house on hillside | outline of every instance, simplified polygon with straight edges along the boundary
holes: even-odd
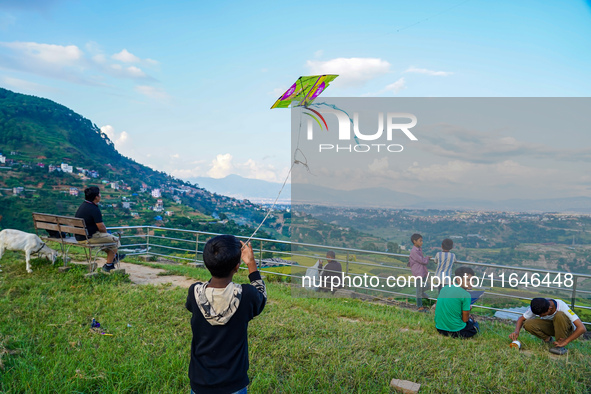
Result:
[[[131,202],[127,201],[123,201],[125,202],[122,202],[122,208],[125,209],[130,209],[131,207]]]
[[[163,200],[159,199],[158,199],[156,204],[153,209],[156,212],[162,212],[164,209],[163,204]]]
[[[74,187],[70,187],[69,192],[69,194],[72,196],[76,196],[76,198],[79,194],[79,189]]]
[[[61,167],[60,167],[62,172],[69,173],[73,173],[73,168],[72,166],[67,164],[68,163],[61,163]]]
[[[152,197],[156,198],[160,198],[161,196],[161,190],[159,189],[153,189],[151,193]]]
[[[110,185],[111,188],[115,190],[119,190],[120,186],[119,188],[119,183],[117,182],[111,182]]]
[[[131,212],[131,216],[134,218],[138,218],[140,217],[139,213],[135,212]]]
[[[24,187],[14,187],[13,190],[13,195],[17,196],[22,193],[24,192]]]
[[[57,166],[53,165],[50,164],[48,167],[49,174],[50,173],[55,171],[59,168]]]
[[[6,157],[1,154],[0,155],[0,162],[1,164],[5,164],[6,162]]]

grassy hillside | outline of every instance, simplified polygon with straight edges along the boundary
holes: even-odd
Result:
[[[406,309],[347,299],[311,299],[293,298],[286,284],[268,283],[269,302],[263,313],[250,324],[249,336],[251,392],[256,393],[390,393],[389,382],[393,377],[421,383],[421,392],[588,392],[591,382],[591,342],[578,340],[571,345],[568,356],[554,359],[538,340],[523,332],[520,338],[526,347],[523,351],[510,350],[508,336],[514,327],[497,322],[482,321],[482,333],[473,340],[457,340],[440,336],[434,328],[433,315],[417,313]],[[21,253],[9,252],[0,262],[4,271],[0,276],[0,335],[0,392],[171,393],[186,392],[189,388],[187,375],[191,335],[188,312],[184,308],[187,289],[133,285],[123,276],[113,275],[84,279],[85,269],[75,267],[66,274],[58,274],[57,268],[42,260],[33,260],[34,273],[26,274]],[[202,280],[209,277],[204,270],[183,266],[161,266],[171,271]],[[90,322],[94,316],[109,336],[92,332]],[[235,280],[245,284],[246,277],[241,273]]]

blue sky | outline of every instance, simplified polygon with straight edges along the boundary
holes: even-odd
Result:
[[[140,2],[52,0],[10,0],[0,2],[0,86],[18,92],[45,97],[61,103],[93,121],[109,135],[120,152],[154,168],[182,178],[197,176],[221,177],[233,173],[248,177],[281,182],[291,164],[290,110],[268,108],[301,74],[336,73],[341,75],[322,95],[330,97],[589,97],[591,90],[591,11],[590,2],[514,1],[418,1],[380,1],[358,2],[338,1],[258,2],[144,1]]]

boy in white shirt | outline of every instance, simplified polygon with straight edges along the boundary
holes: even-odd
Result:
[[[581,320],[568,306],[564,301],[557,299],[533,298],[530,304],[530,308],[517,320],[515,331],[508,336],[512,340],[516,340],[522,326],[531,334],[538,337],[548,344],[552,344],[552,336],[555,336],[556,340],[553,347],[548,350],[552,353],[562,355],[567,352],[566,345],[574,340],[587,331]]]
[[[451,284],[451,274],[453,265],[456,261],[456,255],[450,251],[453,247],[453,240],[447,239],[442,240],[442,251],[435,254],[434,261],[438,264],[435,272],[435,276],[439,277],[441,285],[437,287],[440,292],[443,286]]]

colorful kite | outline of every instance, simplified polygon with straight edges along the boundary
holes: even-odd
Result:
[[[330,74],[326,75],[302,76],[277,100],[271,108],[287,108],[291,105],[296,106],[303,106],[305,107],[313,102],[329,85],[338,75]]]

